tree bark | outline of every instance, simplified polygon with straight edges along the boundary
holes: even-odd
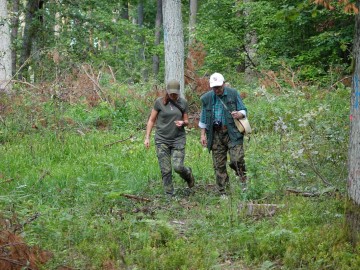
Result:
[[[121,3],[121,18],[125,20],[129,20],[129,8],[128,1],[126,1],[122,0]]]
[[[143,0],[139,0],[138,5],[137,14],[138,12],[138,18],[137,22],[140,29],[140,33],[138,37],[139,42],[140,46],[139,53],[139,60],[143,63],[142,68],[142,72],[143,80],[146,81],[148,80],[148,72],[146,64],[145,50],[143,45],[145,39],[141,30],[143,28],[144,20],[144,2]]]
[[[354,243],[358,241],[360,218],[360,145],[360,70],[360,14],[355,14],[355,28],[353,54],[355,60],[355,64],[353,78],[351,98],[350,115],[350,134],[348,158],[348,194],[351,201],[354,205],[347,213],[347,220],[351,233],[351,238]],[[356,5],[358,9],[360,6],[360,0],[356,0]]]
[[[25,22],[23,38],[22,50],[21,52],[20,61],[19,65],[23,67],[22,69],[28,65],[25,65],[25,64],[31,54],[32,44],[36,29],[35,29],[33,25],[33,21],[35,14],[39,7],[39,1],[37,0],[28,0],[26,7]],[[22,77],[23,72],[19,72],[19,78],[22,79],[23,75]]]
[[[10,33],[9,20],[7,8],[7,0],[0,0],[0,92],[4,92],[10,90],[10,82],[12,74],[11,53],[11,38]]]
[[[163,19],[162,12],[162,0],[157,0],[157,9],[155,25],[155,41],[154,43],[155,47],[159,46],[161,39],[161,28]],[[158,54],[155,54],[153,57],[153,72],[155,77],[157,77],[159,73],[160,62],[160,58]]]
[[[257,62],[256,57],[256,49],[255,45],[257,44],[257,35],[255,30],[251,28],[251,27],[247,22],[246,27],[247,27],[246,31],[245,42],[244,41],[245,47],[245,51],[246,55],[245,62],[245,81],[248,83],[253,83],[255,78],[256,80],[256,75],[254,71]],[[253,0],[242,0],[245,5],[244,14],[246,22],[247,20],[248,22],[248,18],[251,11],[249,6],[248,4]]]
[[[164,37],[165,59],[165,84],[170,80],[174,79],[179,81],[180,85],[181,96],[184,96],[184,42],[182,21],[181,6],[181,0],[163,0],[163,14],[164,20],[163,24],[164,28]]]
[[[198,5],[198,1],[196,0],[190,0],[190,8],[189,25],[189,46],[190,48],[195,38],[196,21]]]
[[[19,0],[14,0],[13,3],[13,16],[11,20],[11,43],[14,44],[17,39],[18,35],[19,17]],[[12,49],[12,74],[13,77],[16,73],[17,65],[17,53],[16,46],[13,46]]]

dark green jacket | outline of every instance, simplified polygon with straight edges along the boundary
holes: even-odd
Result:
[[[236,106],[237,102],[237,98],[238,92],[234,89],[224,87],[224,91],[226,91],[227,95],[223,97],[223,101],[226,105],[229,110],[224,109],[224,112],[226,123],[223,124],[227,126],[228,133],[230,138],[230,147],[244,143],[243,142],[243,135],[238,130],[234,122],[234,120],[230,113],[232,111],[247,110],[245,106],[241,103],[240,108]],[[207,147],[210,152],[212,147],[213,141],[213,127],[212,129],[214,118],[213,105],[217,97],[212,90],[203,95],[201,98],[202,105],[205,110],[206,120],[205,124],[207,125],[206,131],[207,141]]]

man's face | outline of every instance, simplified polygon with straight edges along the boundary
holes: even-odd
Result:
[[[218,86],[212,87],[212,88],[214,92],[217,96],[221,96],[222,95],[224,91],[223,91],[224,89],[223,84],[222,86]]]

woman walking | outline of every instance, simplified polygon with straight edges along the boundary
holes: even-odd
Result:
[[[166,195],[170,196],[174,196],[174,188],[172,180],[172,169],[179,174],[181,178],[185,180],[189,188],[194,187],[194,177],[191,168],[184,166],[186,138],[186,135],[184,127],[188,125],[188,104],[186,100],[180,97],[180,86],[179,82],[175,80],[170,80],[167,85],[164,97],[160,97],[156,100],[147,124],[146,133],[144,144],[146,148],[150,148],[150,135],[153,127],[156,123],[155,143],[158,160],[162,176],[164,190]]]

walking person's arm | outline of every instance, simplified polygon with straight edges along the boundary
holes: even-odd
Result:
[[[158,113],[159,112],[153,109],[152,108],[151,114],[147,123],[146,133],[144,143],[145,147],[148,148],[150,147],[150,137],[152,129],[156,121]]]

